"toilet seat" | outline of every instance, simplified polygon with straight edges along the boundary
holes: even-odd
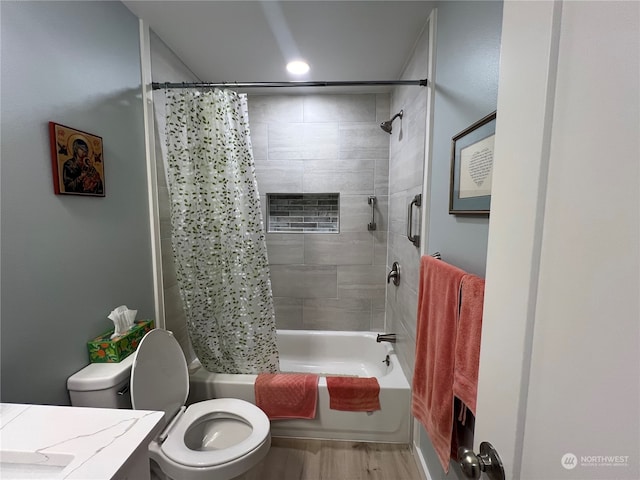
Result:
[[[171,333],[165,330],[156,329],[149,331],[140,342],[133,359],[130,387],[133,409],[165,411],[166,429],[149,449],[159,454],[160,460],[171,464],[172,469],[185,469],[180,473],[183,477],[194,468],[206,475],[207,468],[214,469],[224,468],[235,472],[238,468],[237,463],[254,452],[264,455],[270,443],[270,422],[265,413],[254,405],[243,400],[229,398],[208,400],[196,403],[181,411],[188,395],[189,381],[187,364],[180,346]],[[237,443],[217,449],[193,450],[187,445],[186,437],[190,429],[216,419],[239,420],[251,428],[251,432]],[[256,458],[251,459],[254,463]]]
[[[180,464],[196,467],[203,467],[224,464],[243,456],[261,446],[269,436],[270,430],[270,424],[268,419],[258,407],[243,400],[226,398],[228,399],[216,399],[200,402],[190,406],[172,428],[167,438],[161,445],[161,450],[167,457]],[[219,415],[242,420],[251,427],[252,431],[247,438],[232,446],[216,450],[192,450],[185,445],[185,436],[189,428],[201,420],[205,421],[209,418],[220,418]]]

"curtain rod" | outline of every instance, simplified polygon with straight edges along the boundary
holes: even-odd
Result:
[[[279,82],[248,82],[244,83],[234,82],[209,83],[187,82],[176,83],[166,82],[152,82],[152,90],[171,88],[238,88],[260,88],[283,87],[328,87],[351,86],[384,85],[409,85],[428,86],[428,78],[418,80],[401,80],[379,81],[301,81]]]

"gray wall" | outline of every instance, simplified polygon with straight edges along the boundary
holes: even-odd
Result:
[[[350,95],[257,95],[249,97],[249,113],[258,185],[264,212],[266,193],[340,193],[340,234],[306,233],[267,233],[268,253],[278,328],[334,330],[382,330],[384,323],[385,264],[387,245],[387,214],[389,137],[377,125],[389,116],[389,96],[385,94],[354,94]],[[366,230],[372,214],[366,197],[377,195],[376,220],[379,230],[372,232]]]
[[[448,214],[450,176],[451,138],[496,109],[497,100],[502,12],[502,1],[480,1],[458,2],[438,2],[438,19],[436,69],[436,93],[434,109],[433,150],[431,180],[430,218],[428,248],[430,252],[440,251],[443,259],[469,272],[484,277],[489,223],[487,216],[461,216]]]
[[[141,94],[138,28],[138,21],[120,2],[1,2],[2,78],[2,139],[1,220],[2,298],[1,377],[3,402],[67,404],[66,377],[88,364],[86,341],[113,326],[106,316],[121,303],[138,310],[138,318],[153,318],[154,311]],[[50,120],[91,132],[103,137],[104,147],[106,197],[54,196],[47,124]]]
[[[451,138],[473,123],[496,109],[502,14],[502,2],[496,1],[483,2],[471,1],[466,2],[438,2],[437,26],[433,150],[431,178],[430,217],[428,245],[428,252],[440,251],[444,260],[465,270],[484,277],[488,230],[488,217],[473,218],[448,215]],[[420,446],[432,479],[453,478],[465,478],[454,462],[449,474],[445,475],[426,432],[420,428]]]

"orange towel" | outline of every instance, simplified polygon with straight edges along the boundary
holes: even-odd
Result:
[[[318,375],[310,374],[262,373],[258,375],[254,386],[256,401],[256,405],[264,411],[270,419],[289,419],[296,418],[313,419],[316,415]]]
[[[481,278],[474,275],[465,275],[462,280],[461,291],[461,301],[455,348],[455,358],[453,394],[461,400],[475,416],[476,408],[478,374],[480,351],[480,345],[485,281]]]
[[[460,284],[465,271],[429,256],[423,256],[421,260],[420,281],[418,296],[418,308],[415,365],[412,388],[412,413],[420,422],[428,433],[445,473],[449,471],[449,464],[453,423],[453,394],[454,348],[458,315]]]
[[[380,404],[379,397],[380,385],[375,377],[366,378],[331,376],[327,376],[326,379],[330,402],[330,409],[346,411],[375,411],[381,409]]]

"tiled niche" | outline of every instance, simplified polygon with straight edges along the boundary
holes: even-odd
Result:
[[[271,194],[266,194],[267,202],[267,232],[272,233],[339,233],[339,193],[278,194]]]

